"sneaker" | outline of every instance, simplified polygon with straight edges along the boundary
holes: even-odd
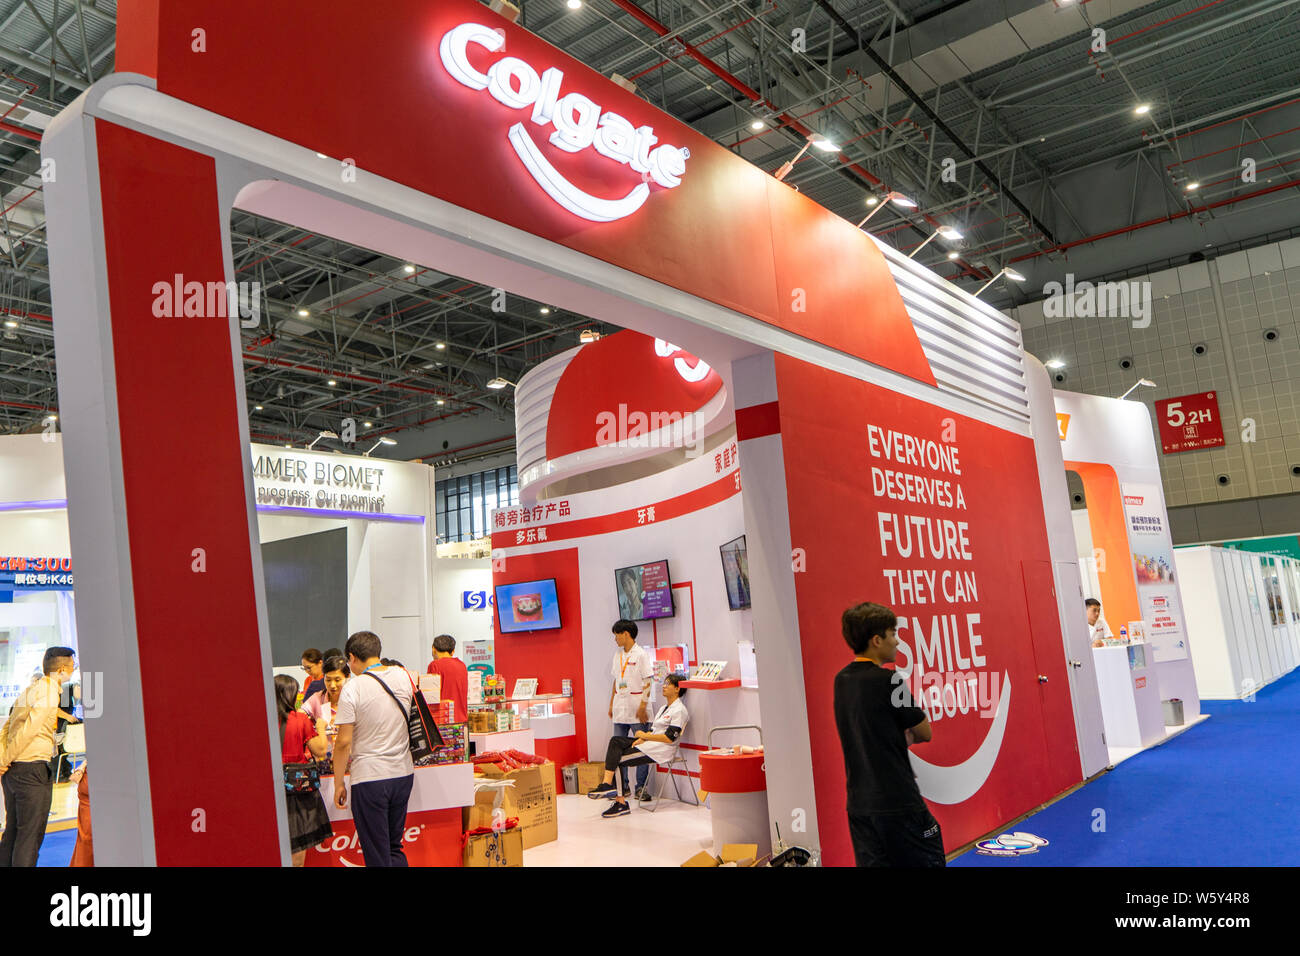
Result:
[[[643,787],[637,790],[636,796],[639,801],[644,803],[652,801],[653,798],[647,788]]]
[[[602,783],[591,789],[587,794],[590,799],[612,798],[618,795],[618,790],[615,784],[611,783]]]
[[[630,807],[625,803],[615,802],[600,815],[605,818],[610,818],[630,814]]]

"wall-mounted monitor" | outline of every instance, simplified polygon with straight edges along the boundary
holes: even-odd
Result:
[[[732,611],[751,607],[750,587],[747,560],[746,537],[742,535],[720,547],[720,552],[729,605]]]
[[[667,560],[654,562],[617,569],[615,576],[620,618],[635,621],[672,617],[675,613]]]
[[[554,578],[535,581],[495,586],[495,604],[498,618],[499,632],[504,634],[556,629],[561,627],[556,584]]]

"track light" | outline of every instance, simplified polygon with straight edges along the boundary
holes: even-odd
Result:
[[[999,278],[1004,275],[1011,280],[1018,282],[1026,281],[1025,277],[1015,270],[1008,267],[1003,267],[999,272],[992,277],[973,294],[977,297]]]

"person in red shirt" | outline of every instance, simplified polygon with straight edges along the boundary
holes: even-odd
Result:
[[[275,695],[282,749],[282,761],[286,764],[299,764],[324,758],[327,751],[326,737],[318,731],[312,718],[295,707],[299,689],[297,680],[287,675],[276,675],[274,679]],[[304,867],[307,850],[332,836],[332,826],[319,789],[306,792],[285,793],[293,867]]]
[[[451,635],[444,634],[436,636],[433,643],[434,660],[428,665],[428,673],[441,675],[441,700],[454,702],[456,724],[467,721],[467,667],[462,661],[452,656],[456,645],[455,639]]]

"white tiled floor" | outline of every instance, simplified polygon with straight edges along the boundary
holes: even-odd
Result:
[[[710,810],[669,799],[663,800],[655,813],[645,812],[633,806],[632,814],[605,820],[599,815],[610,805],[608,800],[594,800],[582,795],[558,794],[557,799],[558,839],[524,851],[524,867],[587,866],[677,866],[699,851],[713,848]]]

